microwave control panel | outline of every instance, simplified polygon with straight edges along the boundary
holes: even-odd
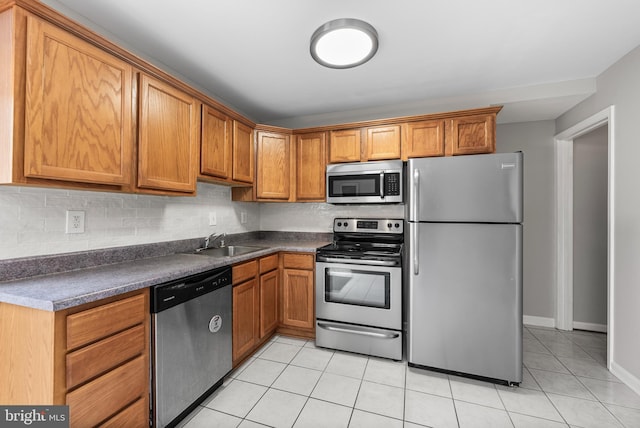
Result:
[[[384,192],[385,196],[398,196],[401,194],[400,179],[401,181],[400,173],[385,173],[384,178]]]

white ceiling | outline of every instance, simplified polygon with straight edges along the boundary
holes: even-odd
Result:
[[[247,116],[255,122],[297,128],[360,120],[498,105],[505,105],[498,117],[500,123],[553,119],[594,92],[598,75],[640,43],[640,1],[634,0],[228,0],[43,0],[48,4],[83,23]],[[324,68],[313,61],[309,53],[309,40],[313,32],[325,22],[337,18],[357,18],[368,22],[378,30],[380,47],[375,57],[360,67],[342,70]]]

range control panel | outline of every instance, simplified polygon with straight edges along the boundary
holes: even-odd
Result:
[[[375,219],[353,218],[336,218],[334,221],[334,232],[346,233],[370,233],[393,234],[398,234],[403,233],[403,219]]]

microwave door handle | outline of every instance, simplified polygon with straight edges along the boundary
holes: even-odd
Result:
[[[381,172],[380,175],[380,191],[379,191],[381,200],[382,198],[383,200],[385,196],[384,189],[384,179],[385,175],[384,172]]]

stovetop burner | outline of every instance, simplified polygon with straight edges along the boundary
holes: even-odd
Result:
[[[336,218],[334,222],[334,241],[330,244],[317,249],[317,254],[323,258],[330,257],[344,259],[383,260],[399,260],[401,256],[403,243],[403,221],[399,219],[374,219]]]

